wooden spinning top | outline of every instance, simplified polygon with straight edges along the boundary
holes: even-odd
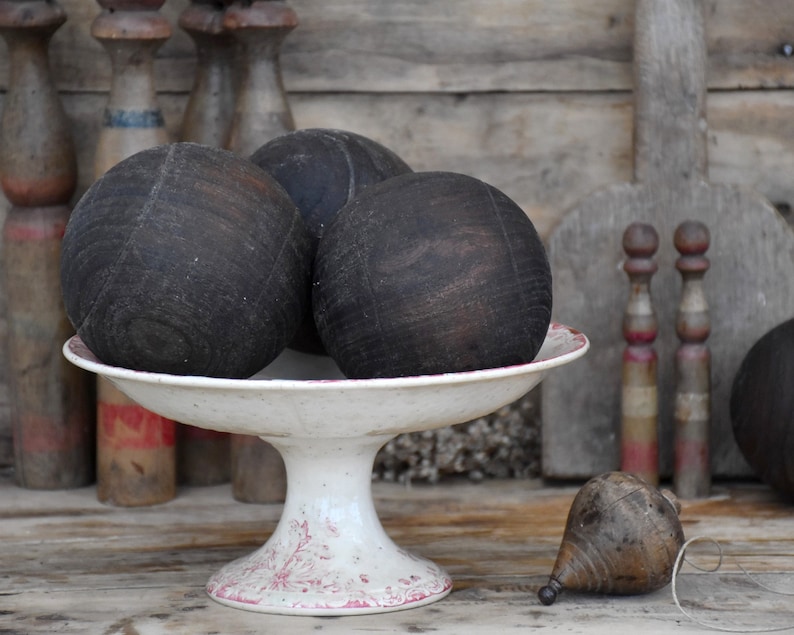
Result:
[[[580,489],[571,506],[559,552],[548,583],[538,591],[538,597],[544,605],[551,605],[563,589],[575,591],[627,595],[646,593],[662,588],[670,582],[675,561],[684,541],[684,533],[678,516],[680,506],[672,493],[662,492],[638,477],[622,472],[608,472],[591,479]]]

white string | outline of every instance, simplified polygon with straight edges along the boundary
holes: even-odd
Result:
[[[722,547],[715,539],[704,536],[696,536],[686,541],[680,549],[675,562],[672,573],[671,586],[673,599],[680,612],[700,626],[724,632],[743,633],[762,633],[783,631],[794,628],[794,624],[782,627],[738,628],[725,627],[699,619],[683,608],[679,600],[676,584],[678,574],[685,557],[687,548],[697,542],[707,541],[712,543],[718,548],[719,558],[717,565],[710,569],[699,566],[687,560],[690,565],[701,571],[714,572],[718,571],[722,565],[723,559]],[[778,592],[760,583],[753,578],[740,566],[739,568],[754,582],[759,586],[774,593]],[[794,593],[780,593],[782,595],[794,595]]]
[[[794,596],[794,591],[790,592],[771,588],[758,580],[740,564],[737,563],[738,568],[745,574],[745,576],[758,586],[766,590],[779,595],[790,596]]]

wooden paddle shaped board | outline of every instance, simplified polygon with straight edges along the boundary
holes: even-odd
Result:
[[[706,99],[706,52],[702,3],[698,0],[636,0],[634,52],[634,182],[614,185],[588,196],[565,215],[548,240],[553,279],[554,318],[581,330],[591,339],[591,350],[587,357],[542,383],[543,432],[543,472],[547,478],[584,478],[619,467],[621,370],[621,357],[625,344],[620,327],[630,285],[622,266],[625,256],[621,242],[624,229],[633,221],[651,222],[659,233],[658,270],[652,281],[651,294],[660,325],[655,346],[658,352],[661,473],[672,474],[674,379],[674,354],[679,343],[675,331],[675,316],[680,298],[681,280],[674,263],[678,254],[673,245],[674,230],[684,219],[704,222],[711,233],[711,245],[706,255],[712,263],[704,282],[713,327],[707,342],[712,352],[712,395],[711,466],[715,477],[751,474],[733,439],[728,408],[730,386],[744,354],[757,339],[775,325],[794,315],[794,233],[773,206],[758,194],[736,186],[708,183]]]

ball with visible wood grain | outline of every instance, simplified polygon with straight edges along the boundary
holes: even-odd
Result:
[[[165,4],[165,0],[98,0],[98,4],[104,9],[114,12],[119,11],[141,12],[146,11],[157,11]]]
[[[531,220],[516,203],[496,188],[470,176],[449,172],[418,172],[398,176],[369,188],[338,212],[320,240],[313,275],[313,313],[323,343],[344,374],[350,378],[389,377],[457,372],[532,362],[546,336],[551,314],[551,274],[544,247]]]
[[[307,226],[314,250],[327,225],[339,210],[367,187],[412,170],[397,154],[383,145],[365,136],[345,130],[318,128],[312,128],[290,132],[270,140],[252,154],[251,160],[271,175],[284,187],[298,207]],[[319,354],[325,353],[311,315],[308,315],[291,347],[304,352]]]
[[[134,369],[175,374],[242,378],[254,374],[278,355],[293,336],[308,307],[306,298],[310,277],[309,237],[297,208],[280,185],[253,163],[228,151],[192,143],[175,143],[144,150],[117,164],[90,187],[73,210],[62,243],[61,268],[62,290],[67,315],[86,345],[105,363]]]
[[[790,500],[794,500],[794,391],[794,319],[782,323],[770,330],[755,342],[743,359],[732,384],[730,399],[730,413],[734,437],[741,452],[757,476],[781,495]]]

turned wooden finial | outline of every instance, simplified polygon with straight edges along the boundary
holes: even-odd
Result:
[[[621,470],[634,474],[654,485],[658,483],[658,405],[657,382],[657,354],[653,346],[658,330],[657,318],[653,307],[650,289],[651,280],[658,266],[654,257],[659,245],[658,235],[654,227],[646,223],[635,222],[627,227],[623,236],[623,246],[627,257],[623,267],[629,279],[629,295],[623,318],[623,335],[627,345],[623,354],[621,416]]]
[[[231,150],[245,156],[249,156],[262,145],[274,137],[294,129],[295,125],[282,79],[279,59],[281,46],[285,38],[298,24],[297,15],[286,3],[272,0],[256,0],[247,3],[239,0],[227,6],[224,19],[224,27],[240,42],[240,79],[235,101],[235,110],[226,147]]]
[[[1,0],[0,5],[0,32],[8,47],[9,86],[0,126],[0,183],[7,198],[14,205],[27,207],[67,204],[75,190],[77,179],[77,165],[71,129],[50,73],[48,48],[52,35],[68,20],[65,11],[55,2],[34,2]]]
[[[94,162],[94,177],[98,178],[117,163],[138,151],[170,141],[162,112],[157,102],[153,66],[155,53],[172,36],[170,21],[158,12],[165,0],[98,0],[103,10],[92,23],[90,34],[104,46],[112,65],[112,76],[109,97],[105,107]]]
[[[234,83],[235,39],[224,25],[225,6],[212,0],[191,0],[190,4],[180,13],[178,25],[193,39],[196,51],[196,73],[183,118],[180,134],[180,140],[200,143],[217,147],[223,147],[228,137],[234,111],[235,91]]]
[[[709,434],[711,415],[710,351],[706,343],[711,327],[707,300],[704,292],[703,279],[711,263],[705,255],[710,243],[709,230],[702,222],[684,221],[675,231],[674,244],[680,255],[675,264],[682,277],[681,297],[676,319],[676,332],[680,341],[676,354],[675,437],[674,488],[680,498],[694,498],[707,496],[710,489]]]

